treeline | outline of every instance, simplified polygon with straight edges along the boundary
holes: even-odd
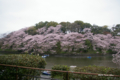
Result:
[[[31,27],[26,31],[25,32],[31,35],[34,35],[39,34],[35,31],[38,29],[44,27],[49,28],[51,26],[56,27],[59,23],[53,21],[49,22],[48,21],[42,22],[43,21],[40,22],[36,24],[34,24],[36,25]]]
[[[60,23],[52,21],[48,22],[49,21],[42,22],[42,21],[36,24],[35,25],[35,26],[29,28],[26,32],[27,33],[31,35],[33,35],[37,34],[36,30],[43,27],[46,27],[46,29],[50,27],[51,26],[56,27],[56,25],[60,25],[58,24],[62,25],[61,31],[64,33],[68,33],[73,32],[83,33],[83,29],[86,28],[91,28],[92,33],[95,34],[106,34],[119,35],[118,33],[120,32],[120,24],[118,24],[115,26],[113,26],[110,30],[107,25],[102,26],[94,25],[89,24],[91,23],[86,23],[82,21],[78,20],[76,21],[72,22],[74,23],[66,22],[60,22]]]

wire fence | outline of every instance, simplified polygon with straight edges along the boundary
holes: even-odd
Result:
[[[18,66],[14,65],[0,64],[0,67],[3,67],[1,68],[0,69],[0,80],[120,80],[120,75],[105,74],[91,73],[78,72],[66,71],[56,70],[46,69],[36,68],[30,67]],[[49,74],[44,75],[41,73],[44,73],[42,72],[47,71],[51,73]],[[52,74],[54,71],[55,75]],[[23,73],[20,72],[23,71]],[[8,69],[9,67],[9,71]],[[25,73],[26,72],[28,73]],[[33,73],[34,72],[36,73]]]

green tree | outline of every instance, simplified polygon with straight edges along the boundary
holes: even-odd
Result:
[[[67,29],[66,25],[67,27],[67,22],[61,22],[60,25],[62,25],[61,30],[61,32],[62,30],[64,34],[65,33]]]
[[[45,25],[48,27],[52,26],[55,27],[59,24],[58,23],[53,21],[49,22]]]
[[[90,40],[86,39],[85,41],[85,45],[87,45],[89,49],[92,49],[92,42]]]
[[[37,34],[36,29],[33,25],[32,28],[31,26],[28,30],[24,31],[30,35],[36,35]]]
[[[94,25],[91,27],[91,31],[93,34],[97,34],[99,29],[99,26],[98,25]]]
[[[104,25],[103,28],[108,28],[108,26],[106,25]]]
[[[114,33],[115,33],[116,36],[120,31],[120,24],[117,24],[115,27]]]
[[[67,25],[67,22],[61,22],[60,24],[64,27],[68,26]]]
[[[57,45],[56,49],[56,53],[59,54],[60,54],[62,50],[61,49],[61,42],[59,42],[61,41],[57,42],[56,46]]]
[[[42,22],[42,21],[38,23],[35,25],[35,27],[36,29],[44,27],[47,25],[48,21]]]
[[[111,32],[111,30],[107,28],[109,27],[107,25],[101,26],[103,27],[96,25],[92,25],[94,26],[91,26],[92,33],[95,34],[107,34]]]
[[[111,30],[107,28],[109,27],[106,25],[105,24],[102,28],[102,30],[103,34],[107,34],[111,32]]]
[[[73,32],[79,32],[80,28],[80,27],[81,26],[76,23],[71,23],[70,27],[70,31]]]
[[[89,23],[85,23],[83,24],[84,28],[91,28],[92,25]]]
[[[84,22],[79,20],[73,22],[77,24],[83,26]]]
[[[120,29],[120,24],[117,24],[115,27],[115,29]]]
[[[70,27],[71,23],[69,22],[62,22],[59,24],[63,26],[62,27],[61,29],[64,33],[68,30],[70,30]]]
[[[61,28],[61,32],[62,30],[64,34],[66,31],[66,27],[62,26]]]
[[[79,20],[78,20],[73,23],[76,23],[78,26],[79,24],[81,28],[84,28],[83,24],[84,26],[84,22]]]
[[[78,31],[79,29],[78,33],[79,32],[83,31],[84,27],[84,22],[79,20],[73,22],[76,23],[78,25],[79,25]]]

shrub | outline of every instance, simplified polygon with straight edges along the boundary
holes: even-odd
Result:
[[[73,70],[76,72],[82,72],[95,73],[108,74],[109,74],[120,75],[120,69],[107,67],[102,66],[98,66],[92,65],[94,66],[89,66],[81,67],[77,67]],[[117,69],[117,70],[116,71],[116,69]],[[118,73],[119,71],[119,74]]]
[[[46,63],[44,59],[42,57],[33,55],[21,54],[17,55],[16,54],[12,55],[4,55],[0,56],[0,64],[16,65],[19,66],[32,67],[45,68]],[[16,69],[12,67],[6,67],[0,66],[0,80],[13,80],[17,77],[15,75],[16,73]],[[27,75],[40,75],[41,72],[40,71],[27,69],[18,68],[18,74]],[[19,76],[19,79],[24,78],[21,76]],[[27,77],[24,77],[25,80]]]
[[[0,56],[0,64],[5,64],[14,65],[21,66],[32,67],[45,68],[46,63],[44,59],[42,57],[33,55],[22,54],[16,55],[18,54],[14,54],[10,55],[4,55]]]
[[[120,69],[116,68],[113,68],[101,66],[87,66],[83,67],[77,67],[72,70],[75,72],[91,73],[104,74],[105,74],[120,75]],[[80,80],[115,80],[113,79],[117,80],[120,80],[119,76],[118,78],[116,77],[111,77],[101,76],[93,75],[79,74],[69,73],[69,75],[67,77],[71,80],[77,80],[75,79]],[[66,74],[68,73],[56,72],[52,72],[51,76],[55,78],[59,78],[65,80],[66,80]],[[62,65],[56,65],[51,68],[54,70],[59,70],[66,71],[70,71],[70,68],[68,66]]]
[[[120,75],[120,69],[107,67],[99,66],[86,66],[84,67],[77,67],[73,70],[76,72],[80,72],[89,73],[94,73],[103,74],[107,74]],[[93,80],[114,80],[114,77],[103,77],[101,76],[102,77],[98,76],[93,75],[95,76],[90,75],[86,75],[80,74],[82,75],[79,74],[75,74],[75,76],[74,74],[72,78],[73,78],[77,79],[75,78],[82,80],[88,80],[86,79]],[[116,79],[117,79],[117,78],[116,77]]]
[[[52,67],[52,70],[56,70],[69,71],[70,69],[71,68],[65,65],[56,65]],[[57,77],[61,77],[61,75],[64,80],[66,76],[66,73],[60,72],[51,72],[51,76],[52,78]]]

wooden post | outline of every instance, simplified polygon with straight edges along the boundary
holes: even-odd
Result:
[[[18,80],[18,67],[16,67],[16,80]]]
[[[69,72],[66,72],[66,79],[64,80],[69,80]]]

